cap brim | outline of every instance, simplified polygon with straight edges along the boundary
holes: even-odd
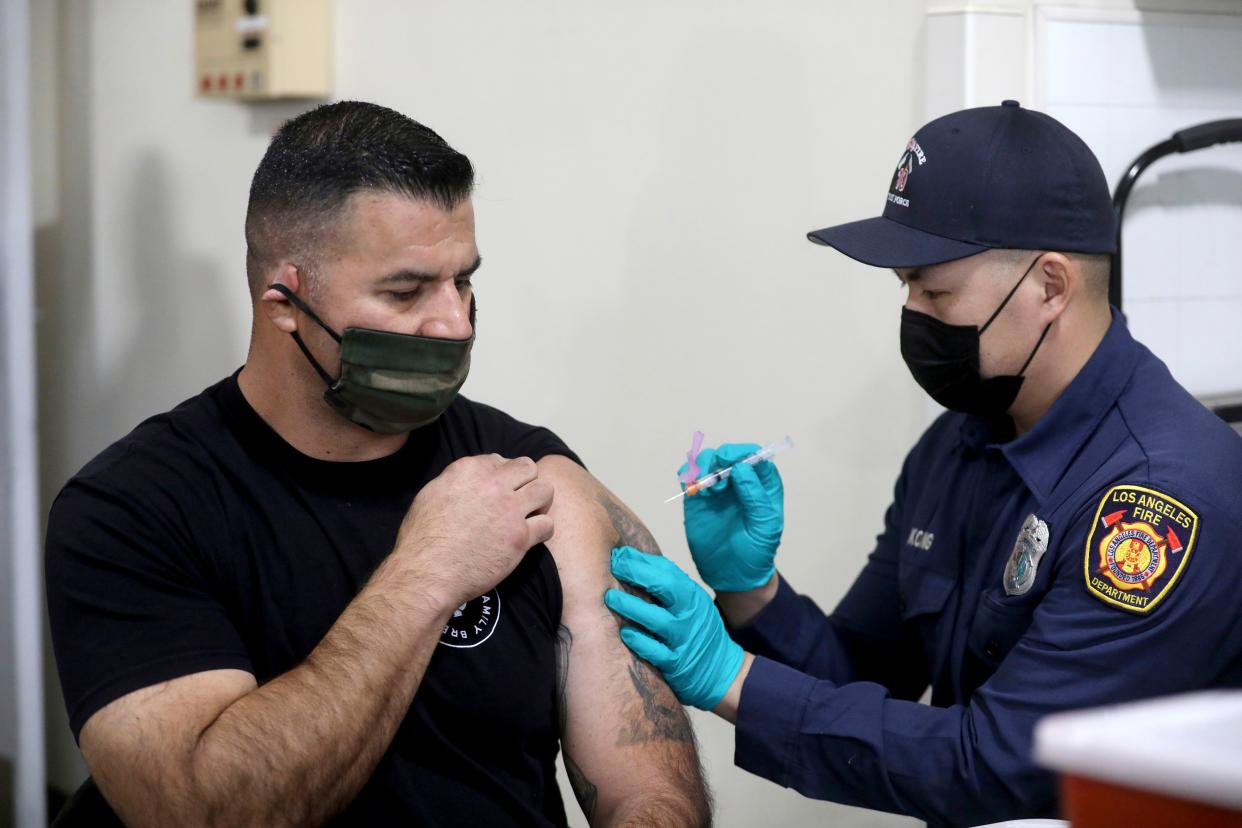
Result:
[[[991,249],[986,246],[953,240],[918,230],[884,217],[875,217],[810,232],[807,237],[813,242],[831,247],[860,262],[881,268],[920,267],[959,259]]]

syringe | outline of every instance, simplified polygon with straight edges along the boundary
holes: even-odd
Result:
[[[742,464],[753,465],[761,461],[769,459],[778,453],[794,446],[791,438],[787,436],[784,440],[773,443],[756,451],[734,464],[711,473],[700,478],[687,485],[686,489],[663,502],[668,503],[687,495],[692,496],[722,480],[727,479],[736,465]]]

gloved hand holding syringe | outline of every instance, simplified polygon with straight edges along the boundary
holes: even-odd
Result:
[[[668,503],[685,496],[692,496],[722,480],[727,479],[731,474],[733,469],[740,464],[753,465],[761,461],[770,459],[778,453],[793,446],[792,439],[788,436],[782,440],[772,443],[754,452],[733,464],[715,471],[688,483],[683,491],[669,498],[663,502]]]
[[[773,456],[793,445],[790,437],[762,448],[752,443],[723,444],[715,448],[702,448],[703,433],[695,432],[686,463],[677,475],[686,490],[665,502],[682,498],[687,542],[700,577],[723,600],[724,593],[745,593],[770,585],[775,578],[774,558],[783,530],[783,487]],[[604,604],[627,622],[619,633],[624,643],[636,654],[659,669],[681,701],[705,710],[713,709],[726,694],[745,663],[742,648],[732,640],[709,594],[671,560],[628,547],[612,549],[611,571],[618,580],[645,591],[651,600],[613,588],[605,592]]]

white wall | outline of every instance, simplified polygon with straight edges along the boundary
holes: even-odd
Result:
[[[924,115],[920,77],[924,0],[854,3],[795,0],[763,5],[746,0],[489,2],[338,0],[335,15],[335,95],[380,101],[428,123],[473,159],[479,171],[480,337],[466,394],[558,430],[606,483],[643,516],[674,560],[689,566],[677,507],[661,505],[693,429],[703,429],[711,442],[795,437],[797,448],[780,460],[787,487],[788,527],[780,565],[792,582],[830,607],[853,578],[872,544],[898,468],[923,419],[921,397],[901,364],[896,343],[900,293],[895,280],[805,241],[806,230],[880,212],[893,163]],[[249,323],[241,230],[249,178],[275,125],[301,108],[192,99],[190,2],[58,0],[55,14],[39,15],[37,37],[57,46],[59,61],[43,67],[37,165],[59,184],[42,188],[38,237],[44,504],[79,466],[146,416],[193,394],[242,362]],[[732,768],[732,732],[709,716],[696,718],[723,825],[907,825],[910,821],[811,802]],[[49,753],[53,783],[72,788],[84,772],[64,723],[53,671],[49,671]]]
[[[1110,182],[1117,182],[1139,154],[1181,129],[1205,122],[1242,116],[1242,2],[1229,14],[1171,14],[1106,11],[1043,12],[1037,24],[1036,63],[1045,66],[1038,92],[1041,107],[1077,131],[1097,152]],[[1133,332],[1167,363],[1174,376],[1192,392],[1203,396],[1242,392],[1242,325],[1242,280],[1238,279],[1236,244],[1242,229],[1242,144],[1230,144],[1161,159],[1140,177],[1129,199],[1123,229],[1123,306]]]
[[[43,718],[40,633],[41,625],[39,530],[36,441],[34,327],[34,269],[32,235],[30,60],[30,12],[27,0],[0,0],[0,135],[0,420],[0,666],[0,798],[0,825],[37,825],[46,821],[44,740],[40,723]]]

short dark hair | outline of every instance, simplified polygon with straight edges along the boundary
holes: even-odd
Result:
[[[1081,267],[1086,294],[1096,300],[1108,301],[1111,260],[1111,256],[1106,253],[1093,253],[1063,252],[1064,255],[1077,261]],[[1015,266],[1030,264],[1033,256],[1041,255],[1043,251],[1007,248],[997,248],[1006,254]]]
[[[315,287],[315,269],[325,246],[334,243],[336,223],[351,194],[362,191],[403,195],[451,210],[470,195],[475,175],[469,158],[450,147],[436,132],[400,113],[372,103],[345,101],[320,106],[286,122],[275,134],[252,179],[245,228],[248,279],[253,299],[261,295],[264,275],[284,257],[296,258]]]

